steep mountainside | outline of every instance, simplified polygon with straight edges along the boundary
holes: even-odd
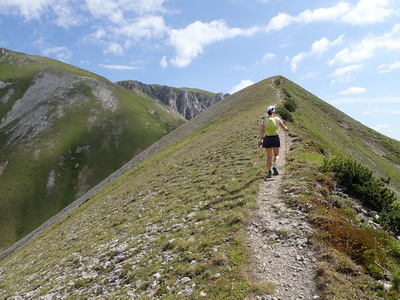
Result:
[[[327,154],[337,153],[361,159],[374,167],[374,172],[391,178],[393,187],[398,188],[398,163],[400,159],[398,142],[386,138],[356,122],[288,80],[280,76],[264,80],[218,102],[199,116],[182,125],[151,146],[129,163],[128,171],[104,187],[65,218],[55,224],[42,234],[0,261],[0,298],[69,298],[116,299],[132,298],[151,299],[251,299],[275,292],[272,282],[253,282],[247,275],[249,263],[246,232],[250,213],[257,208],[255,199],[266,172],[263,168],[254,168],[253,164],[257,151],[260,120],[268,105],[277,104],[281,107],[287,97],[294,99],[299,107],[292,112],[294,123],[287,122],[293,141],[287,173],[282,181],[285,188],[281,191],[293,209],[306,216],[312,225],[322,224],[315,236],[309,236],[306,242],[325,250],[315,260],[320,260],[316,287],[323,299],[378,299],[384,292],[383,285],[377,279],[387,279],[387,275],[374,264],[367,271],[354,265],[365,262],[349,255],[354,247],[356,255],[367,251],[365,258],[373,259],[387,270],[389,263],[400,267],[400,244],[389,236],[377,239],[378,229],[371,230],[370,224],[360,222],[352,215],[353,209],[345,203],[353,201],[347,197],[342,202],[337,188],[328,174],[323,174],[320,166]],[[267,225],[259,224],[258,234],[265,236],[265,244],[274,243],[288,236],[296,236],[296,230],[270,232]],[[390,241],[390,251],[365,248],[354,240],[360,235],[372,246]],[[356,233],[351,239],[334,231],[327,233],[322,229]],[[329,252],[333,242],[341,242],[345,246]],[[272,207],[278,213],[281,207]],[[273,232],[275,239],[268,239]],[[291,284],[298,283],[294,277]]]
[[[176,88],[154,84],[149,85],[136,81],[130,80],[128,81],[123,81],[117,82],[117,84],[130,90],[140,94],[144,93],[156,99],[162,103],[170,107],[188,120],[192,119],[194,117],[215,103],[229,96],[228,94],[219,93],[215,94],[208,92],[194,89],[182,88]]]
[[[287,80],[284,80],[281,87],[284,95],[287,98],[293,99],[298,107],[293,114],[296,122],[306,133],[311,138],[311,142],[323,153],[331,155],[339,155],[357,160],[372,170],[373,170],[376,177],[391,178],[391,187],[395,190],[397,195],[400,196],[400,142],[385,136],[372,129],[365,126],[306,91],[299,86]]]
[[[1,49],[0,56],[0,249],[10,245],[28,233],[99,182],[164,135],[185,122],[183,118],[165,106],[150,98],[144,98],[114,84],[105,79],[75,67],[42,57],[32,56]]]

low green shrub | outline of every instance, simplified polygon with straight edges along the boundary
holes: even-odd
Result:
[[[385,186],[389,183],[389,179],[378,179],[374,177],[372,171],[365,167],[355,160],[334,156],[336,157],[325,158],[323,167],[324,171],[332,172],[334,173],[334,177],[338,184],[345,187],[349,195],[356,197],[362,201],[366,206],[377,211],[381,216],[380,222],[387,228],[394,231],[398,231],[400,227],[400,206],[397,200],[395,193]]]
[[[287,98],[284,102],[284,107],[290,112],[294,112],[297,108],[297,104],[295,100],[292,98],[291,97]]]
[[[287,90],[286,88],[282,88],[282,92],[284,93],[285,97],[286,98],[292,97],[291,96],[291,95]]]
[[[281,107],[279,105],[276,109],[277,114],[281,116],[284,120],[291,122],[295,121],[294,120],[292,115],[289,110],[288,111],[285,107]]]

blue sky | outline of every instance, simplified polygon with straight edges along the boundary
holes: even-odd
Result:
[[[178,0],[1,0],[0,5],[0,47],[29,54],[41,55],[60,60],[101,75],[114,82],[121,80],[137,80],[148,84],[155,83],[177,87],[193,87],[215,92],[233,93],[242,88],[274,75],[283,75],[362,123],[390,137],[400,140],[400,0]]]

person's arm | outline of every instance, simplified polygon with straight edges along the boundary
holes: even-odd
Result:
[[[286,131],[288,130],[288,128],[283,122],[280,118],[277,118],[277,122],[280,127]]]
[[[263,139],[265,135],[265,122],[264,118],[262,118],[260,132],[260,140],[259,144],[262,144]]]

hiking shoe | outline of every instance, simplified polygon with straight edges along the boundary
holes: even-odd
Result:
[[[274,173],[272,174],[276,176],[280,174],[279,173],[277,169],[276,165],[274,165],[273,168],[272,167]]]
[[[269,171],[267,177],[266,175],[265,180],[270,179],[268,178],[272,178],[272,173],[273,172]]]

